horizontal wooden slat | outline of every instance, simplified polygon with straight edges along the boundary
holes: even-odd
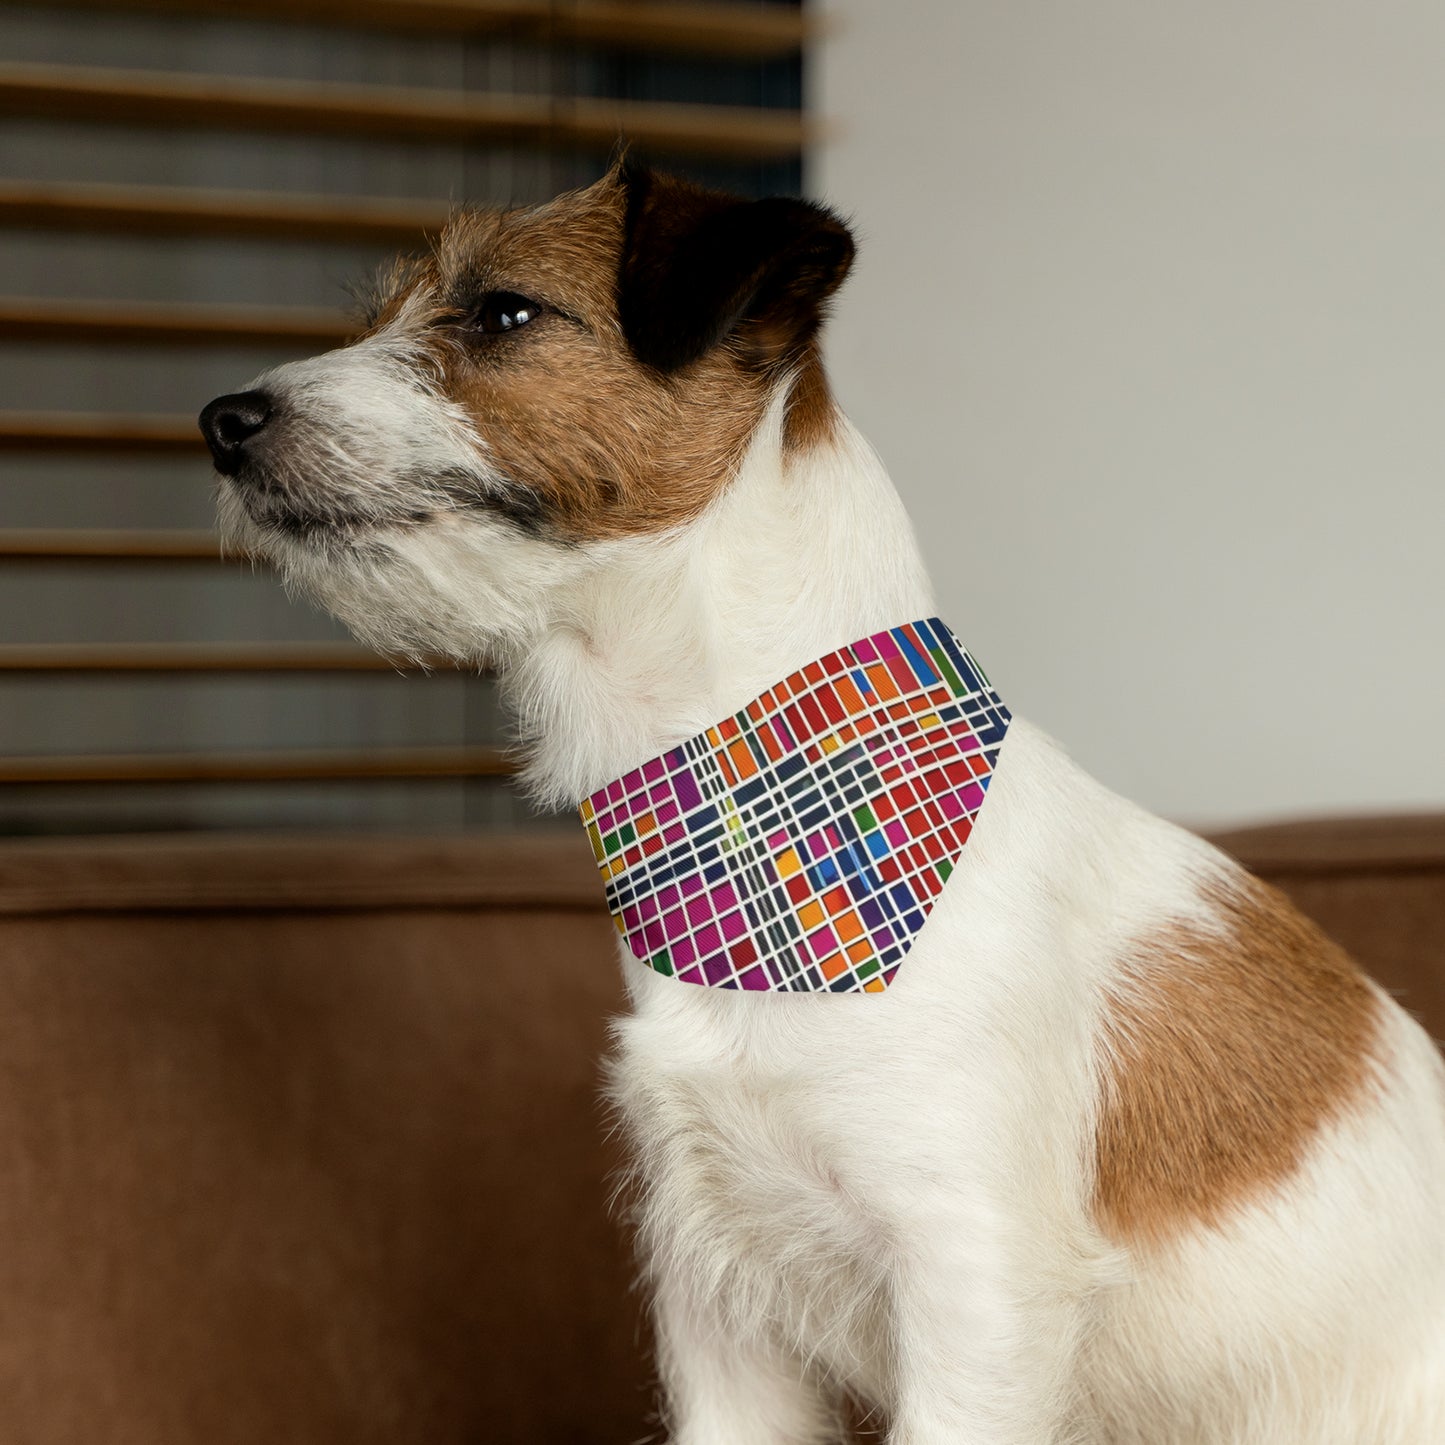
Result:
[[[621,136],[658,151],[740,160],[783,158],[798,155],[811,135],[799,112],[653,102],[624,102],[598,98],[480,94],[425,88],[394,88],[311,81],[302,82],[25,63],[0,64],[0,114],[79,121],[231,131],[377,137],[393,140],[548,146],[608,151]]]
[[[442,230],[450,208],[427,203],[352,197],[337,198],[257,192],[0,180],[0,225],[55,230],[154,235],[238,236],[309,243],[323,241],[390,247],[416,246],[426,235]]]
[[[19,784],[141,783],[223,783],[448,778],[507,776],[516,771],[504,750],[488,747],[438,747],[367,750],[334,750],[26,756],[0,757],[0,783]]]
[[[0,412],[0,451],[47,451],[176,454],[202,455],[206,449],[195,418],[183,415],[155,415],[66,412]]]
[[[300,643],[247,643],[4,644],[0,644],[0,674],[30,673],[34,674],[233,673],[360,673],[412,671],[407,663],[395,662],[352,644]]]
[[[808,24],[798,8],[782,5],[761,6],[732,3],[680,3],[675,0],[573,0],[560,5],[554,0],[246,0],[245,18],[371,29],[643,49],[656,49],[709,56],[764,58],[795,54],[808,36]],[[73,8],[236,17],[236,0],[49,0]]]
[[[250,557],[232,553],[223,557],[217,535],[211,531],[170,529],[156,530],[59,528],[55,529],[0,529],[0,561],[129,561],[148,562],[162,561],[193,562],[250,561]]]
[[[341,343],[360,329],[346,314],[325,307],[267,307],[0,297],[0,341],[60,341],[89,345],[105,343],[165,345],[186,344],[328,349]]]

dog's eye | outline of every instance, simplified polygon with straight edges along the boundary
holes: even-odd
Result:
[[[487,294],[473,313],[472,320],[477,329],[486,334],[498,334],[516,329],[535,319],[543,309],[540,304],[518,293],[498,291]]]

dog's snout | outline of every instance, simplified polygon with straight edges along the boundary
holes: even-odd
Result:
[[[209,403],[200,413],[199,424],[218,471],[227,476],[235,475],[243,464],[247,442],[265,428],[273,412],[272,398],[261,390],[220,396]]]

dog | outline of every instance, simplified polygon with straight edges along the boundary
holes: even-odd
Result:
[[[666,1422],[674,1445],[810,1445],[839,1439],[848,1400],[873,1409],[893,1445],[1422,1445],[1445,1440],[1445,1068],[1424,1031],[1284,900],[1201,840],[1111,795],[1025,720],[1011,722],[976,826],[887,992],[819,997],[692,986],[622,954],[632,1013],[617,1024],[612,1089],[637,1160],[639,1242],[653,1302]],[[431,254],[388,273],[360,340],[270,372],[203,411],[224,531],[387,653],[492,666],[518,723],[526,782],[545,803],[575,806],[623,774],[699,736],[811,661],[933,610],[930,587],[907,517],[879,460],[834,404],[820,359],[819,328],[855,253],[848,226],[828,209],[793,199],[740,200],[622,159],[595,185],[526,210],[458,212]]]

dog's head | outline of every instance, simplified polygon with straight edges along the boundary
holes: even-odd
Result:
[[[592,187],[528,210],[459,212],[429,256],[397,265],[380,288],[365,334],[342,349],[266,373],[244,391],[207,405],[200,422],[221,477],[221,522],[232,543],[266,556],[371,641],[401,651],[486,656],[534,623],[548,586],[604,559],[610,545],[686,526],[724,490],[780,387],[789,387],[786,435],[796,447],[819,441],[830,425],[831,407],[814,348],[825,305],[850,265],[854,247],[845,225],[823,208],[791,199],[745,201],[623,163]]]

